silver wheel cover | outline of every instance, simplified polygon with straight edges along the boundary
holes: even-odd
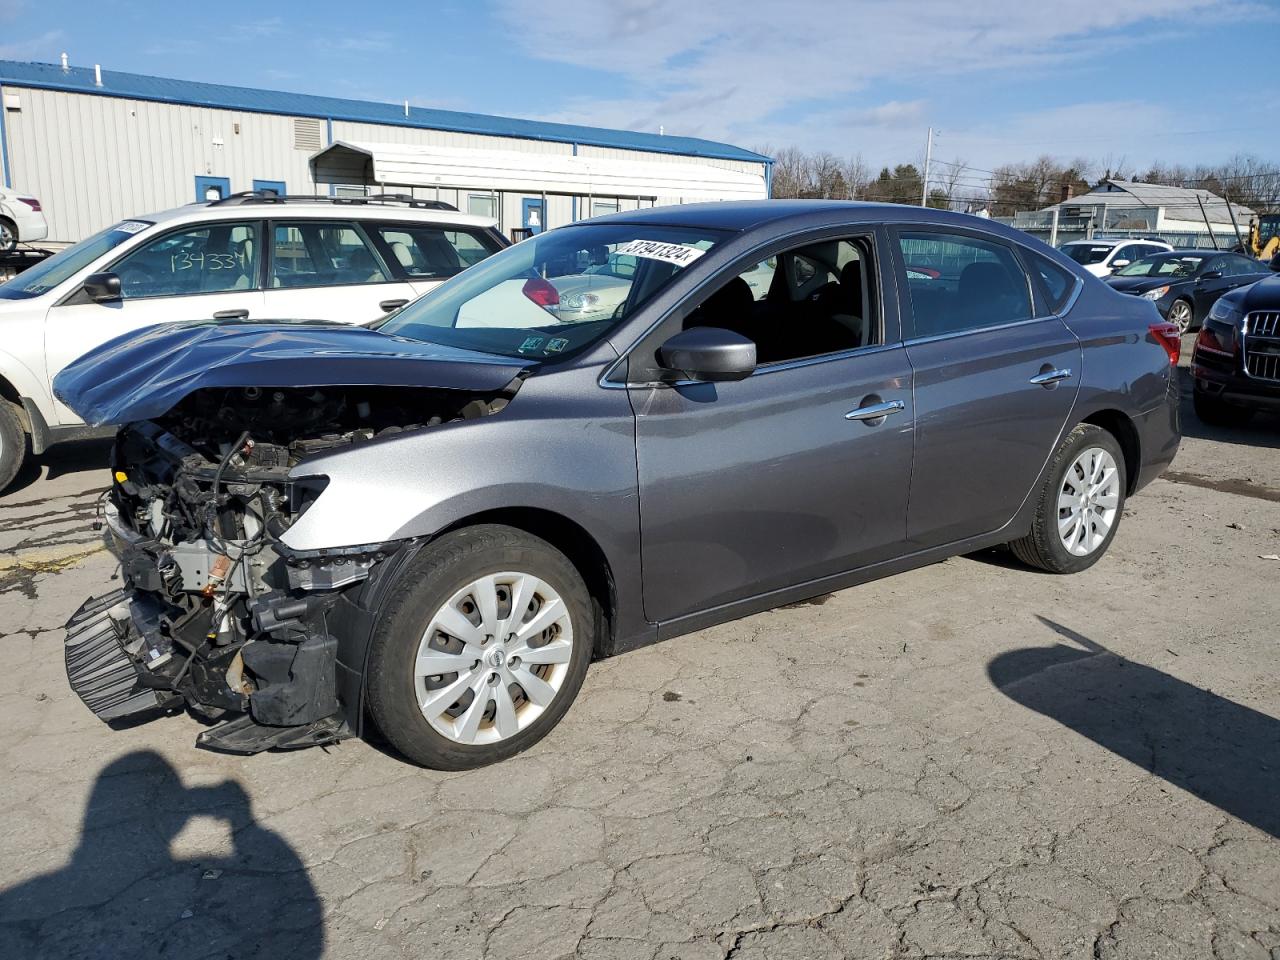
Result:
[[[419,644],[412,674],[421,713],[435,730],[453,742],[470,745],[492,743],[509,738],[532,724],[552,702],[567,679],[574,641],[571,617],[560,595],[546,582],[524,572],[503,572],[479,578],[456,592],[433,616]]]
[[[1180,328],[1181,332],[1186,332],[1190,325],[1192,317],[1191,309],[1185,301],[1177,301],[1170,307],[1169,320]]]
[[[1115,522],[1120,501],[1119,472],[1117,464],[1111,453],[1101,447],[1090,447],[1079,454],[1066,471],[1058,496],[1058,534],[1063,545],[1073,556],[1088,556],[1102,545]]]

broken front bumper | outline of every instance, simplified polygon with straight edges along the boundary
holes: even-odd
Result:
[[[207,675],[201,680],[189,674],[190,661],[182,667],[177,679],[146,667],[147,639],[135,624],[129,590],[121,589],[87,600],[66,623],[65,660],[70,687],[93,713],[108,724],[178,709],[216,680]],[[266,686],[259,702],[276,719],[282,704],[295,705],[298,681],[308,684],[307,705],[325,716],[279,716],[284,725],[260,722],[250,703],[250,712],[230,714],[230,718],[200,733],[196,746],[223,752],[251,755],[268,749],[295,748],[330,743],[355,734],[338,709],[334,671],[334,641],[328,637],[325,643],[269,651],[281,663],[265,665],[264,675],[273,671],[283,684]],[[281,686],[291,688],[292,696],[281,697]],[[260,644],[265,648],[275,648],[276,644]],[[223,699],[215,692],[211,699]]]
[[[105,543],[120,562],[125,588],[86,601],[67,624],[66,658],[69,683],[91,711],[108,723],[186,707],[215,724],[198,736],[198,747],[243,754],[328,743],[360,733],[365,655],[387,580],[417,551],[416,540],[298,553],[283,550],[278,559],[288,570],[275,589],[255,591],[242,576],[243,565],[226,570],[215,591],[201,590],[206,607],[183,614],[166,599],[166,590],[192,595],[184,584],[205,584],[217,560],[208,541],[163,545],[132,530],[110,503],[105,511]],[[226,596],[242,596],[236,630],[228,633],[209,620],[208,608]]]
[[[65,658],[67,672],[71,687],[93,713],[107,722],[162,709],[182,702],[180,695],[150,685],[148,673],[126,652],[125,644],[130,641],[128,591],[120,589],[108,594],[87,600],[66,623]]]

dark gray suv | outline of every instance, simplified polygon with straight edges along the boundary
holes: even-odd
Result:
[[[1078,572],[1098,561],[1116,534],[1126,497],[1162,472],[1179,446],[1173,375],[1178,335],[1145,300],[1119,295],[1050,248],[989,220],[902,206],[780,201],[631,211],[544,233],[496,255],[368,329],[307,322],[204,322],[155,327],[104,345],[58,376],[57,394],[91,424],[120,423],[105,522],[125,587],[87,602],[68,625],[66,656],[71,685],[104,720],[184,706],[217,722],[198,737],[202,746],[237,753],[321,743],[361,733],[369,719],[411,761],[455,770],[506,758],[538,741],[570,708],[591,659],[980,548],[1007,543],[1024,562],[1055,573]]]

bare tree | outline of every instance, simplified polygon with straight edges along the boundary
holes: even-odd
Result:
[[[862,197],[871,178],[870,170],[859,153],[849,157],[843,162],[842,173],[846,190],[845,199],[858,199]]]
[[[1280,210],[1280,166],[1249,155],[1238,155],[1221,164],[1189,166],[1168,160],[1154,161],[1144,172],[1132,167],[1124,157],[1106,156],[1097,162],[1082,156],[1066,162],[1045,154],[1034,160],[1002,164],[983,182],[965,160],[939,161],[931,171],[928,204],[964,210],[984,209],[996,216],[1007,216],[1019,211],[1036,210],[1090,191],[1092,185],[1111,179],[1138,179],[1144,182],[1200,189],[1258,211]],[[874,200],[918,204],[923,187],[919,165],[908,161],[885,167],[875,177],[859,153],[842,159],[826,151],[807,153],[794,146],[774,151],[765,146],[757,151],[774,157],[773,196]]]

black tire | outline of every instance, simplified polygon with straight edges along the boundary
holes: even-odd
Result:
[[[17,228],[13,221],[0,216],[0,254],[5,254],[13,252],[16,248],[18,240]]]
[[[407,758],[424,767],[446,770],[467,770],[504,760],[532,746],[550,732],[569,709],[583,682],[601,624],[596,607],[579,572],[566,556],[545,541],[515,528],[497,525],[479,525],[452,532],[427,545],[401,575],[385,601],[371,645],[366,687],[369,711],[382,735]],[[413,668],[421,639],[432,617],[457,592],[480,577],[504,571],[527,572],[546,582],[561,596],[572,620],[573,646],[567,672],[556,696],[528,726],[508,738],[480,745],[458,743],[433,728],[419,707]]]
[[[0,399],[0,492],[4,491],[14,479],[25,463],[30,455],[30,439],[20,419],[16,407],[11,403]]]
[[[1194,303],[1186,298],[1178,298],[1169,308],[1168,321],[1178,326],[1180,335],[1184,335],[1196,328]],[[1180,313],[1179,307],[1185,308],[1185,313],[1183,319],[1174,319]]]
[[[1193,394],[1193,404],[1195,413],[1200,420],[1208,425],[1224,427],[1234,427],[1246,425],[1254,414],[1254,410],[1244,407],[1233,405],[1194,389]]]
[[[1079,424],[1066,436],[1052,458],[1045,478],[1036,494],[1036,507],[1031,530],[1025,537],[1010,542],[1009,546],[1018,559],[1031,566],[1057,574],[1077,573],[1090,567],[1106,553],[1119,527],[1123,513],[1128,480],[1123,452],[1112,434],[1094,424]],[[1109,452],[1117,464],[1119,493],[1114,521],[1102,542],[1090,553],[1083,556],[1072,554],[1063,543],[1058,531],[1058,497],[1068,470],[1079,455],[1090,447],[1099,447]]]

